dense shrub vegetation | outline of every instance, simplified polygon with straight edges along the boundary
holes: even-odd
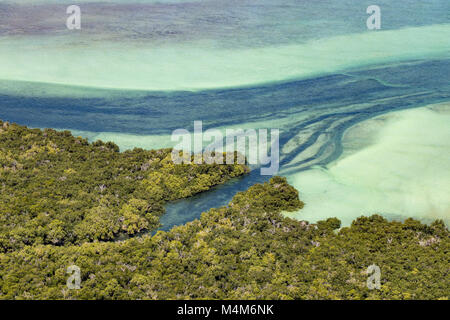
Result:
[[[139,148],[121,153],[115,144],[100,141],[90,144],[85,139],[74,137],[68,131],[60,132],[50,129],[41,130],[28,128],[14,124],[0,122],[0,252],[5,252],[36,244],[68,245],[97,240],[111,240],[121,233],[132,235],[145,230],[153,230],[159,226],[159,216],[164,213],[163,204],[168,201],[186,197],[206,190],[229,179],[246,173],[249,169],[240,165],[173,165],[170,149],[147,151]]]
[[[154,151],[136,150],[119,154],[115,145],[99,143],[90,145],[84,140],[50,130],[43,132],[11,126],[0,134],[1,144],[2,184],[1,223],[3,252],[0,256],[0,299],[194,299],[198,298],[235,299],[449,299],[449,231],[441,220],[427,226],[412,219],[401,222],[390,222],[378,215],[358,218],[348,227],[340,228],[340,220],[333,218],[313,224],[288,218],[289,212],[303,207],[297,191],[282,178],[276,176],[263,185],[256,185],[235,196],[228,206],[211,210],[202,214],[201,218],[166,232],[159,231],[153,237],[147,234],[121,241],[94,241],[109,238],[121,228],[130,233],[140,230],[142,220],[155,227],[164,201],[189,195],[203,190],[213,184],[201,181],[222,182],[227,177],[241,174],[246,168],[196,166],[172,167],[167,159],[168,150]],[[373,263],[381,267],[381,290],[368,290],[366,268]],[[69,275],[65,272],[71,264],[81,268],[81,289],[69,290],[65,284]],[[89,176],[76,174],[82,171]]]

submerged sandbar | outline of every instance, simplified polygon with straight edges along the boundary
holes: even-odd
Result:
[[[300,191],[300,197],[307,203],[302,210],[290,216],[304,220],[315,221],[335,216],[342,220],[344,225],[349,223],[358,216],[379,213],[389,218],[400,219],[411,217],[426,221],[442,218],[447,224],[450,220],[450,129],[450,102],[389,113],[360,123],[348,129],[343,136],[343,153],[340,158],[323,168],[319,167],[288,176],[288,181]]]

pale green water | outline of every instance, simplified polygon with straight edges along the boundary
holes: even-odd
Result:
[[[38,44],[33,37],[18,37],[0,40],[0,79],[53,83],[93,87],[151,90],[191,90],[252,85],[276,81],[315,76],[326,73],[332,73],[352,67],[358,67],[386,62],[424,58],[440,58],[450,56],[450,24],[436,25],[375,32],[367,32],[313,40],[300,44],[275,47],[240,49],[216,49],[203,42],[191,42],[189,46],[175,45],[168,47],[148,46],[144,43],[121,44],[104,42],[86,42],[76,43],[66,38],[52,37],[40,37]]]
[[[392,113],[363,122],[348,130],[343,141],[344,153],[339,159],[323,168],[315,168],[288,176],[288,181],[300,190],[300,196],[307,205],[299,212],[286,215],[310,221],[316,221],[336,215],[346,225],[359,216],[380,213],[401,219],[411,217],[428,220],[443,219],[448,223],[450,218],[450,103],[438,106],[420,108]]]

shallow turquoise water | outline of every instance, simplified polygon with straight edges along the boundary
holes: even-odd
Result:
[[[380,115],[450,100],[449,1],[378,1],[382,11],[382,31],[367,31],[365,9],[371,1],[257,1],[170,1],[164,3],[152,1],[82,2],[83,22],[80,33],[64,29],[66,4],[62,1],[40,1],[32,7],[24,0],[0,2],[0,20],[4,22],[0,31],[0,118],[31,126],[67,129],[91,139],[114,140],[122,149],[135,147],[156,148],[170,146],[170,133],[179,127],[192,130],[193,120],[203,120],[204,130],[215,127],[277,128],[281,130],[281,172],[309,198],[312,191],[297,178],[300,173],[317,168],[326,169],[343,154],[342,137],[348,128]],[[162,219],[165,229],[194,219],[209,208],[227,204],[234,194],[266,179],[256,170],[248,176],[187,200],[167,205],[167,213]],[[330,189],[330,181],[307,180],[317,193]],[[390,217],[404,216],[405,205],[393,206],[394,211],[381,212]],[[319,212],[307,211],[308,220],[323,214]],[[364,203],[355,201],[355,206],[365,214]],[[339,206],[327,208],[333,216]],[[449,170],[445,164],[435,170]]]

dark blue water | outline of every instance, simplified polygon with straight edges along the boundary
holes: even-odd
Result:
[[[280,130],[280,147],[299,133],[313,130],[308,139],[287,152],[281,154],[281,168],[284,174],[306,169],[314,165],[324,165],[337,158],[341,153],[341,139],[344,131],[354,124],[384,113],[450,100],[450,59],[445,60],[419,61],[384,66],[366,70],[350,70],[346,73],[323,76],[316,78],[254,87],[196,92],[147,92],[87,89],[84,98],[82,88],[78,88],[76,97],[34,97],[2,94],[0,81],[0,119],[15,122],[33,127],[48,127],[97,132],[110,132],[148,135],[157,134],[170,134],[174,129],[181,128],[192,130],[194,120],[203,120],[204,129],[220,126],[243,125],[285,118],[290,119]],[[164,230],[197,218],[204,211],[227,204],[236,192],[246,190],[250,185],[269,179],[259,175],[259,169],[246,176],[191,198],[171,203],[166,206],[167,212],[161,219]],[[327,140],[312,157],[292,164],[287,164],[297,155],[316,142],[317,138],[324,132],[328,133]],[[44,88],[49,85],[35,84],[36,88]]]

